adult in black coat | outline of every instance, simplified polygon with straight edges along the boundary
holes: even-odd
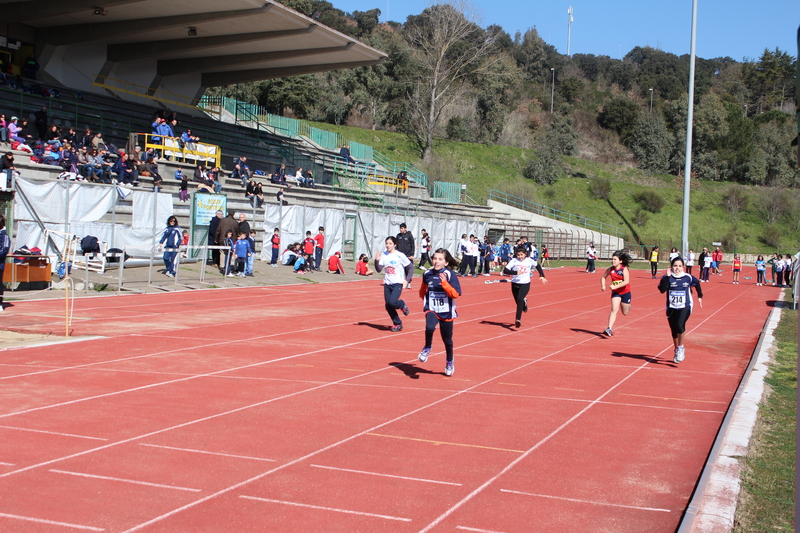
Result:
[[[407,227],[405,223],[400,223],[400,232],[397,236],[397,251],[405,255],[413,262],[415,251],[414,235],[407,231]]]
[[[209,224],[208,243],[209,246],[216,246],[217,244],[216,236],[219,225],[223,217],[223,213],[221,210],[217,210],[215,216],[211,219]],[[212,249],[212,264],[220,269],[220,250],[216,249]]]

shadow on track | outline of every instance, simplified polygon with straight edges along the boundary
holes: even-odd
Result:
[[[371,327],[371,328],[383,331],[391,331],[391,326],[387,325],[380,324],[376,324],[364,322],[357,322],[356,325],[360,326],[364,326]]]
[[[572,331],[580,333],[584,333],[596,336],[602,338],[608,338],[601,332],[577,328],[570,328],[571,330]]]
[[[513,324],[513,323],[498,322],[494,321],[482,320],[479,324],[484,324],[496,326],[504,328],[513,331],[517,331]]]
[[[397,362],[393,362],[388,364],[400,370],[407,376],[412,379],[419,379],[419,374],[439,374],[444,375],[444,372],[434,372],[417,366],[412,364]]]
[[[648,361],[653,364],[668,365],[672,367],[676,367],[679,366],[668,359],[653,359],[654,356],[645,354],[636,354],[614,351],[611,354],[611,355],[618,358],[625,357],[642,361]]]

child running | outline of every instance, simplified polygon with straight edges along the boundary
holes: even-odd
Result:
[[[527,253],[524,247],[518,247],[515,251],[516,257],[511,260],[503,271],[504,274],[513,276],[511,282],[512,294],[516,304],[515,327],[521,327],[521,314],[528,311],[527,301],[526,297],[530,289],[532,270],[535,269],[539,274],[539,278],[543,285],[548,283],[548,282],[540,265],[530,257],[527,257]]]
[[[628,316],[631,306],[630,274],[628,267],[630,260],[628,253],[623,250],[614,252],[612,256],[612,266],[607,269],[601,279],[601,290],[606,291],[606,278],[611,277],[611,310],[608,319],[608,326],[603,332],[606,336],[610,337],[614,334],[612,329],[618,312],[621,308],[624,316]]]
[[[661,293],[667,293],[666,306],[666,313],[672,336],[674,347],[674,363],[683,362],[685,354],[684,347],[685,325],[691,314],[693,302],[690,288],[694,287],[697,294],[697,300],[702,309],[702,290],[698,279],[685,273],[685,266],[682,258],[676,257],[671,262],[671,272],[661,278],[658,288]]]
[[[400,299],[403,289],[411,283],[414,265],[406,255],[396,251],[397,239],[393,236],[388,236],[385,241],[386,252],[376,254],[374,263],[376,271],[380,273],[385,269],[384,290],[385,308],[393,323],[391,332],[400,332],[403,328],[402,323],[396,310],[401,310],[404,316],[408,316],[409,309],[405,302]]]
[[[432,259],[432,268],[425,271],[422,284],[419,293],[424,302],[423,310],[426,317],[425,345],[418,356],[419,361],[423,363],[427,361],[431,350],[434,332],[438,323],[441,337],[445,347],[446,355],[445,376],[452,376],[454,372],[453,338],[453,321],[457,316],[455,299],[461,295],[461,287],[457,276],[452,269],[458,265],[458,261],[445,249],[439,248],[434,253]]]

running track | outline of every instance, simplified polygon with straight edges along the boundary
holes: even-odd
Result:
[[[437,333],[431,358],[425,365],[415,361],[423,342],[424,320],[416,290],[404,292],[412,311],[401,334],[390,334],[378,279],[316,285],[200,291],[76,300],[72,334],[100,336],[78,342],[4,350],[0,364],[0,531],[286,532],[673,532],[678,527],[717,431],[751,355],[778,288],[730,284],[730,272],[703,285],[705,309],[696,308],[688,324],[685,362],[675,366],[661,296],[646,271],[632,271],[633,308],[630,316],[618,318],[613,339],[603,338],[610,296],[599,291],[599,277],[569,268],[550,271],[546,287],[535,279],[521,330],[514,328],[509,284],[484,285],[485,278],[465,279],[455,328],[456,373],[445,378],[442,345]],[[1,317],[7,329],[24,332],[63,332],[63,301],[18,302]]]

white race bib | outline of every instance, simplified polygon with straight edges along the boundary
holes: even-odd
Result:
[[[673,309],[684,309],[686,306],[686,295],[685,291],[669,291],[669,307]]]
[[[429,302],[428,300],[430,310],[436,313],[445,313],[449,311],[448,298],[445,292],[435,291],[430,291],[429,294]]]

